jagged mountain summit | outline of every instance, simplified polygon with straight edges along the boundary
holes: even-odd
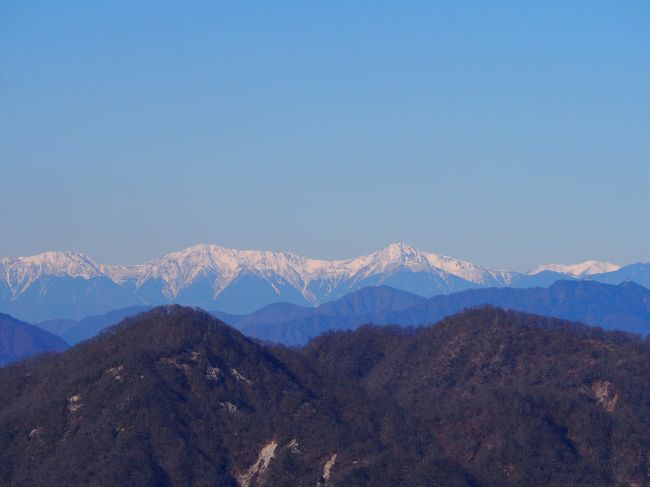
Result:
[[[46,252],[33,256],[5,258],[0,261],[0,276],[13,298],[25,292],[35,282],[43,276],[78,278],[79,277],[87,280],[105,275],[105,269],[98,265],[89,257],[83,254],[74,252]]]
[[[313,304],[346,291],[364,286],[366,280],[384,280],[399,272],[422,273],[436,275],[435,286],[452,290],[462,282],[483,285],[505,282],[504,274],[493,272],[471,263],[432,253],[424,252],[404,243],[396,243],[364,256],[351,259],[331,261],[307,258],[290,253],[231,249],[210,244],[197,245],[179,252],[172,253],[143,265],[128,267],[106,267],[106,272],[118,283],[133,282],[138,289],[149,281],[160,281],[162,285],[162,294],[169,298],[178,298],[190,287],[201,281],[208,285],[214,298],[218,296],[230,285],[251,275],[264,280],[276,290],[285,285],[289,285],[301,294],[306,301]]]
[[[584,277],[596,269],[611,268],[594,264],[583,269],[580,265],[570,269],[548,266],[531,275],[517,272],[491,270],[469,262],[420,250],[404,243],[397,243],[360,257],[332,261],[302,257],[293,253],[233,249],[211,244],[200,244],[142,264],[128,266],[99,264],[84,254],[72,252],[48,252],[34,256],[0,259],[0,311],[31,322],[53,319],[79,319],[124,307],[175,303],[219,310],[230,313],[247,313],[278,301],[313,307],[368,286],[386,285],[426,297],[482,287],[522,287],[547,286],[560,279]],[[590,274],[591,279],[609,274]]]

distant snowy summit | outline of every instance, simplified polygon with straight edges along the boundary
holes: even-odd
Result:
[[[550,271],[575,276],[588,276],[598,274],[613,272],[619,270],[621,266],[607,262],[591,260],[576,264],[565,265],[561,264],[548,264],[538,266],[528,272],[529,275],[534,275],[544,271]]]
[[[417,249],[405,243],[395,243],[371,253],[351,259],[325,260],[308,258],[291,253],[233,249],[211,244],[199,244],[142,264],[128,266],[99,264],[84,254],[72,252],[48,252],[34,256],[0,259],[0,311],[28,321],[53,318],[77,318],[126,306],[177,303],[234,313],[246,313],[271,303],[286,302],[304,305],[317,305],[368,286],[385,285],[427,297],[481,287],[545,287],[560,279],[590,278],[618,282],[629,279],[629,275],[644,286],[645,268],[635,268],[633,273],[613,264],[593,261],[567,266],[555,264],[540,266],[527,273],[491,270],[469,262]]]

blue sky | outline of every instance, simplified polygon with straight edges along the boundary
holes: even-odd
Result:
[[[29,254],[49,249],[79,250],[107,263],[134,263],[203,241],[241,248],[288,250],[315,257],[349,257],[398,241],[493,267],[524,270],[541,262],[571,262],[594,258],[624,263],[650,260],[650,9],[648,1],[477,2],[473,1],[182,2],[124,1],[100,2],[48,2],[11,0],[0,3],[0,256]]]

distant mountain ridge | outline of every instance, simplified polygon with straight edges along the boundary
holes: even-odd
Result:
[[[129,266],[100,264],[83,254],[71,252],[48,252],[34,256],[0,259],[0,311],[31,322],[45,321],[51,319],[79,319],[120,308],[176,303],[240,314],[249,312],[272,303],[285,302],[306,306],[315,306],[369,286],[385,285],[426,297],[485,287],[524,287],[547,286],[560,279],[588,278],[613,283],[622,282],[631,272],[639,284],[650,285],[650,267],[636,272],[607,263],[592,261],[574,266],[544,265],[528,273],[491,270],[469,262],[419,250],[407,244],[397,243],[358,258],[331,261],[307,258],[292,253],[231,249],[211,244],[202,244],[141,264]],[[615,268],[613,272],[592,274],[598,270]]]
[[[650,336],[650,290],[631,282],[611,285],[590,281],[569,280],[556,282],[547,288],[482,288],[426,298],[404,291],[385,286],[367,287],[338,299],[315,307],[302,306],[289,303],[273,303],[246,315],[236,315],[212,310],[211,314],[253,338],[290,345],[302,345],[325,332],[354,329],[365,324],[419,326],[433,323],[445,317],[476,306],[487,305],[582,322],[588,325]],[[36,325],[61,336],[71,345],[92,337],[100,331],[117,323],[122,319],[148,310],[147,305],[112,311],[103,315],[87,317],[79,321],[67,320],[53,320]]]
[[[36,326],[61,337],[68,343],[73,345],[96,335],[101,331],[106,328],[114,325],[128,317],[151,310],[151,306],[132,306],[111,311],[102,315],[90,316],[84,318],[78,321],[72,320],[51,320],[36,324]]]
[[[528,272],[529,275],[533,275],[545,271],[551,271],[578,277],[589,276],[596,274],[600,274],[612,272],[619,270],[621,266],[607,262],[594,261],[592,260],[576,264],[567,265],[559,264],[548,264],[539,266]]]
[[[364,324],[392,324],[406,326],[420,326],[434,323],[446,317],[470,308],[487,305],[584,323],[589,325],[644,335],[650,334],[650,290],[631,282],[614,285],[609,285],[592,281],[559,281],[547,288],[490,288],[469,290],[447,295],[440,295],[427,299],[386,287],[366,288],[333,302],[314,308],[302,308],[291,305],[272,305],[230,322],[248,336],[268,341],[292,345],[303,345],[311,339],[329,331],[354,329]],[[350,311],[349,302],[362,301],[367,305],[357,311]],[[385,305],[388,302],[397,302],[396,306]]]
[[[36,326],[17,320],[10,316],[4,314],[0,314],[0,366],[15,362],[40,353],[47,352],[59,352],[68,348],[68,344],[63,339]]]

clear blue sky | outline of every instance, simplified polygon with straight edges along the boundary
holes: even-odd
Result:
[[[594,258],[626,263],[650,259],[650,2],[640,1],[315,1],[110,1],[0,1],[0,256],[29,254],[49,249],[82,251],[105,263],[134,263],[203,241],[241,248],[287,250],[322,258],[349,257],[398,241],[494,267],[524,270],[539,262],[571,262]]]

